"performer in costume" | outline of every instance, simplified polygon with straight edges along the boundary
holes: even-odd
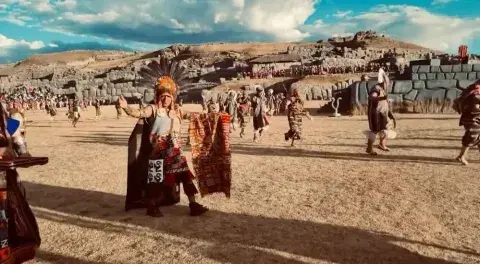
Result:
[[[74,106],[74,102],[71,98],[69,101],[68,99],[68,110],[66,114],[69,121],[73,121],[74,119],[74,112],[73,110]]]
[[[266,99],[267,113],[269,116],[273,116],[275,112],[275,97],[273,93],[274,92],[273,89],[269,89],[268,92]]]
[[[269,128],[269,121],[266,115],[266,99],[263,87],[257,85],[256,89],[256,93],[252,100],[253,116],[254,136],[253,141],[258,143],[258,137],[262,137],[263,133]]]
[[[76,100],[73,104],[72,110],[73,112],[73,117],[72,124],[75,129],[76,127],[76,126],[81,116],[80,113],[80,108],[78,100]]]
[[[387,139],[394,139],[397,133],[393,130],[396,126],[396,122],[389,108],[386,86],[388,88],[388,84],[383,83],[383,85],[377,84],[372,90],[369,95],[368,110],[368,119],[370,131],[366,131],[367,139],[367,147],[366,152],[371,155],[378,155],[372,148],[378,134],[380,137],[380,143],[378,147],[380,150],[389,151],[389,149],[386,145]]]
[[[49,116],[50,122],[52,122],[57,113],[57,110],[54,103],[50,101],[47,101],[45,105],[45,109],[47,113]]]
[[[231,116],[231,120],[230,131],[234,131],[236,130],[237,110],[237,94],[234,90],[230,90],[227,94],[227,99],[225,103],[225,108],[227,113]]]
[[[468,165],[468,162],[466,158],[469,148],[477,146],[480,151],[480,80],[478,80],[467,89],[463,91],[459,98],[454,101],[454,109],[461,115],[459,125],[464,127],[465,131],[464,135],[462,139],[462,146],[460,154],[456,159],[465,165]]]
[[[202,99],[201,103],[203,111],[206,112],[207,110],[207,103],[208,99],[207,99],[209,96],[209,91],[205,89],[204,88],[201,92],[201,97]]]
[[[273,112],[277,115],[280,115],[278,114],[282,113],[282,106],[281,108],[283,101],[284,97],[283,93],[278,93],[275,97],[275,112]]]
[[[294,140],[300,140],[302,132],[302,116],[306,116],[308,119],[312,120],[308,112],[304,110],[304,103],[299,94],[298,89],[294,89],[293,91],[287,107],[287,116],[289,124],[290,129],[285,135],[285,141],[292,139],[292,147],[294,144]]]
[[[250,113],[251,103],[250,98],[247,93],[246,91],[246,87],[242,87],[242,90],[238,96],[237,101],[238,105],[238,109],[237,113],[239,125],[241,129],[240,134],[240,136],[242,139],[245,134],[245,129],[250,121]]]
[[[217,94],[218,110],[218,112],[223,113],[227,112],[226,111],[225,106],[226,106],[226,102],[228,98],[228,94],[224,93],[225,92],[221,92]]]
[[[209,210],[197,202],[195,198],[198,191],[193,182],[194,176],[188,166],[186,158],[183,154],[181,145],[180,128],[183,119],[189,117],[174,102],[181,85],[185,84],[188,73],[175,62],[170,63],[163,57],[159,63],[153,60],[148,67],[140,70],[141,82],[145,84],[154,85],[155,91],[155,103],[151,104],[140,110],[129,107],[123,97],[119,98],[118,104],[128,115],[139,119],[130,139],[129,150],[128,182],[126,204],[126,210],[147,207],[147,215],[155,217],[163,216],[158,206],[171,205],[179,202],[179,184],[182,183],[184,192],[189,200],[190,216],[202,215]],[[138,142],[140,142],[139,150],[137,155]]]
[[[96,99],[94,103],[94,105],[96,112],[95,120],[96,122],[99,118],[100,120],[102,115],[101,113],[101,109],[100,100],[98,99]]]

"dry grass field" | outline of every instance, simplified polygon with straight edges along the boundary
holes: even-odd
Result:
[[[142,263],[284,263],[292,264],[309,263],[368,264],[391,263],[431,263],[435,264],[480,263],[480,154],[476,149],[470,152],[470,167],[462,166],[453,161],[458,149],[463,131],[458,125],[458,117],[454,115],[399,115],[398,120],[398,139],[390,142],[391,152],[372,158],[365,154],[365,142],[363,131],[368,127],[364,117],[343,117],[339,118],[317,117],[312,121],[304,120],[304,140],[292,149],[282,138],[288,126],[286,117],[274,117],[271,128],[259,144],[253,145],[250,130],[247,139],[240,139],[237,132],[232,135],[233,169],[232,197],[228,199],[219,194],[198,199],[212,210],[199,218],[190,218],[185,195],[180,205],[164,208],[165,218],[155,219],[145,216],[145,210],[124,213],[124,197],[126,190],[127,139],[136,120],[129,118],[116,119],[114,107],[103,107],[104,121],[93,122],[94,109],[90,108],[75,129],[68,123],[63,111],[52,124],[44,112],[27,113],[29,120],[27,136],[30,150],[35,156],[48,156],[50,161],[48,165],[18,170],[27,192],[27,198],[36,215],[43,241],[35,263],[119,264]],[[199,110],[199,106],[191,106],[186,108]]]

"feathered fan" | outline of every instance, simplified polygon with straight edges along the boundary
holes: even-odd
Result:
[[[141,79],[138,84],[139,86],[150,87],[154,87],[156,84],[159,77],[166,76],[170,77],[176,84],[177,86],[177,94],[185,88],[189,83],[188,77],[188,72],[186,68],[180,65],[179,61],[172,61],[162,57],[159,62],[155,60],[149,63],[146,67],[142,68],[139,72]]]

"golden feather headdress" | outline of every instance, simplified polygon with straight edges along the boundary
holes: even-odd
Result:
[[[172,61],[165,58],[161,58],[160,61],[153,60],[146,67],[142,68],[139,72],[141,79],[139,82],[139,86],[152,87],[152,85],[154,89],[157,94],[167,93],[171,95],[175,98],[180,91],[184,89],[187,84],[189,83],[188,78],[188,72],[185,67],[181,66],[179,62],[174,60]]]

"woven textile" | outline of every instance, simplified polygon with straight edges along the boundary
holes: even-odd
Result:
[[[192,148],[192,159],[195,175],[197,179],[200,192],[202,197],[209,194],[221,192],[225,193],[226,197],[230,197],[231,179],[231,163],[230,140],[230,124],[231,116],[227,114],[220,114],[216,113],[202,114],[196,113],[191,115],[189,130],[190,141]]]

